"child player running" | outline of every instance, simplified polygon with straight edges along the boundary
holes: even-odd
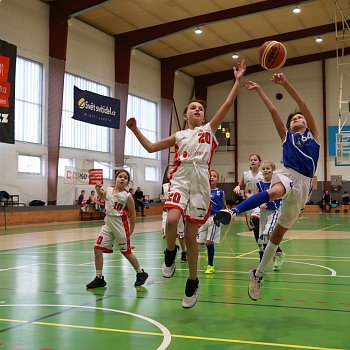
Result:
[[[210,166],[213,154],[217,146],[215,135],[216,130],[232,106],[238,92],[246,67],[243,60],[234,68],[235,82],[224,103],[209,122],[205,124],[205,116],[206,106],[204,101],[192,100],[185,109],[184,117],[187,122],[188,128],[177,132],[169,137],[153,143],[146,138],[137,127],[135,118],[131,118],[127,121],[127,125],[148,152],[160,151],[175,146],[175,156],[174,163],[175,167],[170,180],[169,191],[169,196],[164,206],[168,211],[166,231],[167,246],[162,271],[163,277],[170,278],[175,272],[175,265],[178,248],[175,244],[177,227],[181,215],[186,218],[185,227],[185,238],[189,271],[189,277],[186,282],[185,292],[182,303],[183,308],[191,308],[196,304],[199,285],[197,274],[198,246],[196,240],[199,224],[204,224],[210,213],[211,206],[210,187]]]
[[[182,250],[181,255],[181,262],[187,262],[187,254],[185,241],[184,232],[184,221],[181,215],[177,227],[177,237]],[[163,210],[162,213],[162,232],[164,240],[166,238],[165,233],[167,221],[167,214],[168,214],[167,210]],[[163,184],[163,190],[164,202],[168,199],[169,193],[169,182],[167,182]],[[173,168],[169,167],[167,176],[169,180],[170,179]]]
[[[294,224],[309,198],[312,188],[312,179],[316,170],[320,149],[317,126],[314,118],[303,99],[293,86],[289,83],[283,73],[273,74],[272,81],[283,86],[299,106],[300,111],[289,114],[285,127],[279,114],[272,102],[259,85],[251,81],[246,82],[247,89],[256,91],[268,109],[282,142],[283,159],[284,169],[273,172],[271,187],[265,191],[257,193],[244,201],[230,212],[220,211],[214,220],[227,224],[233,215],[243,212],[279,198],[283,199],[280,216],[267,245],[262,259],[258,267],[249,271],[250,283],[248,290],[249,297],[253,300],[258,300],[263,280],[263,275],[268,263],[272,258],[285,233]]]
[[[238,195],[243,189],[243,198],[245,199],[258,192],[257,191],[256,183],[264,178],[261,171],[260,172],[261,158],[259,154],[251,154],[249,157],[249,162],[250,168],[248,171],[244,171],[241,179],[238,185],[234,188],[233,192]],[[258,207],[246,212],[244,212],[247,224],[249,230],[254,232],[254,237],[256,242],[258,243],[259,233],[259,226],[260,208]],[[263,253],[259,250],[260,261]]]
[[[214,263],[214,253],[215,255],[214,243],[220,243],[220,225],[218,226],[214,224],[213,219],[214,215],[221,209],[226,208],[226,204],[225,195],[224,191],[218,188],[217,186],[219,179],[219,175],[217,171],[211,170],[210,184],[211,190],[211,210],[210,215],[206,222],[202,225],[199,228],[197,236],[197,242],[200,246],[205,244],[207,249],[207,257],[208,259],[205,274],[212,274],[215,272]]]
[[[261,255],[261,260],[265,249],[271,234],[277,222],[280,211],[280,207],[282,203],[282,199],[278,199],[260,205],[259,233],[258,244],[260,249]],[[264,179],[257,182],[256,186],[260,192],[266,191],[271,185],[272,175],[276,168],[275,163],[271,161],[263,161],[261,165],[261,169]],[[278,245],[274,259],[273,271],[279,271],[284,261],[285,254]]]
[[[119,169],[116,173],[115,186],[110,186],[105,190],[101,189],[102,185],[98,183],[94,186],[99,197],[105,201],[105,205],[106,215],[94,247],[96,275],[95,279],[85,286],[89,289],[103,287],[107,284],[102,274],[103,264],[103,253],[112,253],[115,241],[117,242],[120,251],[133,267],[136,273],[136,280],[133,286],[142,286],[148,278],[148,274],[141,268],[136,256],[132,253],[132,249],[130,243],[130,237],[134,230],[136,218],[136,214],[134,201],[132,195],[125,189],[130,181],[130,175],[128,171]]]

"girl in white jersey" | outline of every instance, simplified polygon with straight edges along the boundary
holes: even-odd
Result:
[[[244,171],[241,179],[238,185],[234,188],[233,192],[238,195],[243,189],[243,197],[244,199],[248,198],[254,194],[258,192],[256,186],[257,182],[261,181],[263,178],[262,172],[260,170],[261,158],[259,154],[251,154],[249,157],[250,170]],[[259,233],[259,221],[260,211],[259,207],[248,211],[244,213],[246,218],[248,229],[254,232],[254,236],[256,243],[258,243]],[[262,253],[260,250],[259,253],[260,258],[262,257]]]
[[[172,277],[175,271],[175,264],[178,248],[175,244],[177,225],[181,215],[185,217],[185,238],[189,271],[189,277],[186,283],[185,294],[181,305],[185,308],[191,308],[196,304],[199,285],[197,274],[198,249],[196,239],[199,224],[205,223],[209,215],[211,199],[210,192],[210,166],[213,154],[217,146],[217,141],[215,137],[215,132],[232,106],[235,99],[246,68],[244,60],[234,68],[235,82],[226,100],[210,121],[205,124],[205,112],[206,106],[204,101],[196,100],[191,101],[187,107],[184,116],[189,129],[179,131],[169,137],[153,143],[146,138],[137,127],[135,118],[131,118],[127,121],[127,125],[148,152],[154,152],[175,147],[174,170],[170,178],[169,195],[165,205],[168,211],[166,231],[167,245],[162,271],[164,277],[168,278]]]
[[[105,200],[105,205],[106,215],[104,222],[94,246],[95,261],[96,275],[95,279],[85,286],[89,289],[107,286],[102,274],[103,264],[103,253],[112,253],[115,241],[118,245],[120,251],[135,269],[136,277],[135,286],[142,286],[148,278],[148,274],[141,268],[136,256],[132,253],[132,249],[130,243],[130,237],[134,230],[136,218],[136,213],[134,201],[132,195],[125,189],[130,181],[130,174],[125,170],[118,170],[116,173],[115,186],[110,186],[104,191],[101,184],[97,183],[95,186],[96,191],[101,199]]]
[[[231,213],[239,213],[254,208],[258,205],[282,198],[283,202],[280,215],[277,223],[272,232],[259,266],[249,272],[250,284],[248,290],[249,297],[253,300],[258,300],[263,279],[263,275],[268,263],[273,257],[278,246],[282,240],[284,235],[297,219],[308,201],[312,188],[312,179],[316,170],[319,153],[318,129],[314,118],[302,97],[287,80],[283,73],[275,73],[272,78],[272,82],[282,85],[299,106],[300,112],[291,113],[287,118],[286,128],[276,108],[259,85],[251,81],[246,82],[247,89],[256,91],[268,109],[282,143],[284,169],[273,172],[271,187],[265,191],[260,192],[241,203]],[[216,215],[216,221],[229,223],[230,213],[221,211]]]

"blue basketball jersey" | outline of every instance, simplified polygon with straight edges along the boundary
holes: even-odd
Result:
[[[217,189],[211,189],[211,204],[212,206],[210,215],[214,215],[219,211],[224,208],[223,198],[224,194],[224,191],[220,189],[216,188]]]
[[[283,143],[283,162],[285,167],[293,170],[307,177],[312,178],[315,173],[319,156],[319,152],[320,146],[315,140],[310,130],[307,127],[303,134],[297,133],[292,133],[289,131],[287,131],[285,139]]]
[[[276,199],[278,200],[268,202],[267,205],[266,209],[269,210],[276,210],[280,207],[282,203],[282,199]],[[270,188],[271,184],[271,182],[264,182],[260,180],[260,181],[256,183],[257,189],[258,187],[259,192],[261,192],[265,191]]]

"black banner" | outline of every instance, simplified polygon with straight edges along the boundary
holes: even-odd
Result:
[[[120,121],[120,100],[108,97],[94,93],[85,90],[81,90],[74,85],[74,112],[73,119],[93,124],[112,128],[119,129]]]
[[[17,47],[2,40],[0,40],[0,142],[5,143],[14,144],[15,142],[14,118],[15,106],[15,79],[16,61]]]

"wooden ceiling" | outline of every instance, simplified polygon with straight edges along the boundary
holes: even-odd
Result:
[[[301,63],[336,56],[337,48],[343,47],[347,54],[350,47],[350,42],[338,37],[347,31],[347,20],[350,13],[350,1],[340,0],[272,0],[268,1],[250,0],[114,0],[107,1],[99,0],[46,0],[50,3],[55,2],[70,17],[74,17],[122,41],[132,48],[136,48],[169,65],[175,70],[179,70],[198,79],[203,76],[219,77],[237,62],[232,58],[232,53],[237,53],[240,59],[244,58],[248,66],[256,70],[260,69],[257,58],[258,47],[267,40],[275,40],[283,42],[287,49],[288,55],[287,65]],[[200,26],[203,32],[199,35],[194,33],[196,26]],[[301,9],[300,13],[296,14],[292,11],[296,5]],[[324,40],[320,43],[315,42],[315,37],[320,37]]]

